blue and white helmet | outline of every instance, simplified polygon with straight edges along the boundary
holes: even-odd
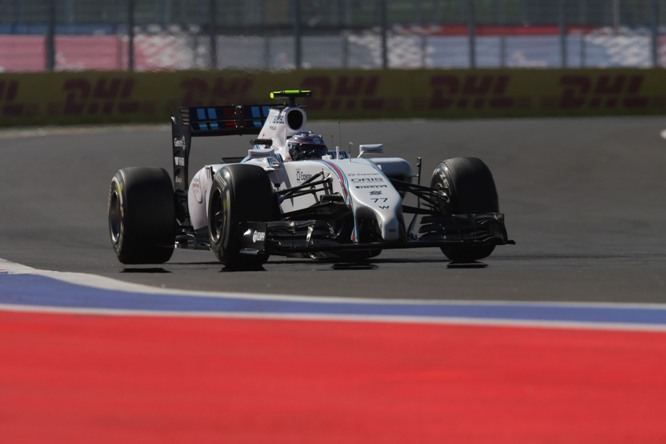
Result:
[[[323,156],[328,154],[328,149],[325,144],[321,135],[308,131],[301,131],[286,140],[289,154],[292,160],[321,159]]]

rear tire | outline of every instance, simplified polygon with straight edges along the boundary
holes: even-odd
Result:
[[[208,208],[208,226],[211,249],[221,263],[229,267],[239,269],[258,268],[268,260],[268,254],[249,255],[240,253],[242,241],[241,223],[251,221],[258,222],[274,220],[276,218],[277,204],[268,174],[260,167],[252,165],[232,164],[223,167],[216,173],[210,193]]]
[[[110,236],[114,251],[119,261],[124,264],[166,263],[173,255],[176,225],[173,185],[167,172],[161,168],[139,167],[120,169],[111,180],[108,207],[108,216]]]
[[[442,161],[433,172],[431,183],[432,189],[441,189],[449,196],[450,202],[439,209],[443,214],[465,214],[499,212],[498,197],[493,177],[489,169],[482,160],[472,157],[466,158],[453,158]],[[481,245],[454,245],[441,248],[443,253],[453,262],[472,262],[489,256],[495,249],[495,244],[483,244]]]

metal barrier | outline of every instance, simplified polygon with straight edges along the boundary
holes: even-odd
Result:
[[[165,70],[212,69],[285,70],[305,68],[505,68],[662,67],[666,61],[660,28],[666,9],[666,0],[378,0],[360,2],[349,0],[244,0],[127,0],[120,2],[109,0],[0,0],[0,71],[17,72],[96,70],[160,71]]]

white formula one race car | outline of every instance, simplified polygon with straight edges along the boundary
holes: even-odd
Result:
[[[361,260],[377,256],[383,249],[439,247],[452,262],[472,262],[489,256],[497,245],[509,244],[493,178],[487,166],[478,158],[454,158],[442,161],[433,172],[429,186],[420,185],[420,158],[417,163],[418,173],[414,174],[408,161],[398,158],[365,156],[383,151],[382,145],[360,145],[358,158],[338,149],[329,151],[320,136],[305,130],[306,110],[295,102],[297,98],[310,96],[310,91],[291,90],[271,93],[271,98],[284,100],[280,105],[244,105],[180,108],[172,117],[173,178],[162,168],[142,167],[122,168],[111,180],[108,214],[111,241],[118,260],[125,264],[164,263],[170,259],[175,248],[211,249],[221,263],[233,268],[257,268],[267,261],[270,255]],[[223,158],[223,163],[204,165],[189,181],[188,162],[192,138],[203,136],[243,135],[258,135],[245,157]],[[414,203],[408,206],[407,195]]]

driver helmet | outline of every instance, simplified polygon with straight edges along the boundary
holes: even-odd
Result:
[[[302,131],[289,138],[287,141],[287,145],[290,156],[292,160],[321,159],[323,156],[328,154],[328,149],[323,140],[322,136],[309,131]]]

